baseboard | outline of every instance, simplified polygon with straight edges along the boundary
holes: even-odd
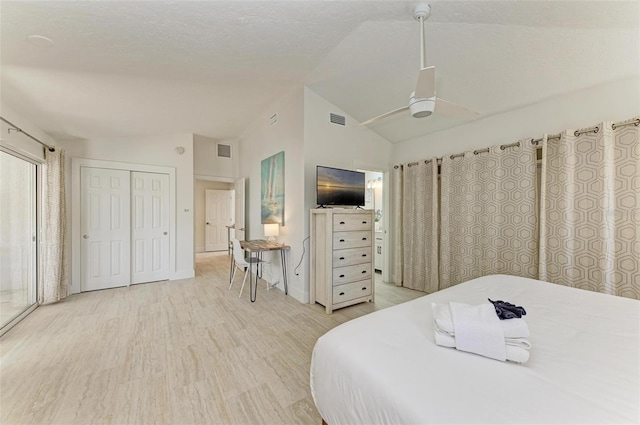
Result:
[[[195,270],[191,269],[192,270],[183,270],[177,271],[171,276],[169,280],[178,280],[191,278],[195,277]]]
[[[199,247],[196,247],[195,250],[196,253],[200,253],[205,252],[205,247],[203,246]]]
[[[304,291],[296,287],[292,287],[291,285],[288,285],[288,295],[291,296],[301,303],[308,304],[310,299],[310,296],[308,291]]]

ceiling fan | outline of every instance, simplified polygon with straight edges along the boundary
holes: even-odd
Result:
[[[421,68],[419,72],[415,91],[410,96],[409,101],[409,105],[383,114],[363,122],[361,125],[368,125],[408,110],[414,118],[423,118],[435,113],[468,120],[473,120],[478,118],[479,114],[469,109],[450,102],[436,96],[435,89],[435,66],[426,67],[425,36],[424,21],[430,16],[431,6],[428,4],[419,4],[415,7],[413,17],[420,22],[420,48]]]

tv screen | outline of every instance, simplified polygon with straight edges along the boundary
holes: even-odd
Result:
[[[317,205],[324,205],[353,206],[360,206],[364,205],[365,197],[365,173],[347,170],[321,166],[317,166]]]

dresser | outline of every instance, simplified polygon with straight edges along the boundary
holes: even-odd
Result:
[[[333,310],[359,303],[374,300],[374,239],[374,219],[372,210],[348,209],[329,209],[322,208],[310,210],[310,304],[318,302],[324,306],[327,314],[331,314]]]

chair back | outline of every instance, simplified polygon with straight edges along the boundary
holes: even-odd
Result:
[[[247,263],[245,259],[244,251],[241,247],[240,242],[238,239],[233,239],[233,254],[234,260],[237,264],[241,265],[245,265]]]

